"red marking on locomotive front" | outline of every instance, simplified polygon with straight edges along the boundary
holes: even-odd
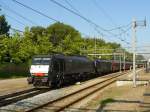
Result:
[[[40,77],[44,76],[44,73],[36,73],[33,75],[38,76],[42,76]]]

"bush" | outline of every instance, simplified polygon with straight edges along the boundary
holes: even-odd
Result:
[[[21,77],[27,77],[29,73],[29,68],[28,64],[18,64],[18,65],[10,63],[3,63],[5,64],[0,64],[0,78],[6,78]]]

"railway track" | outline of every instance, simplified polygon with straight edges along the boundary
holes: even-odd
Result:
[[[31,97],[33,97],[34,96],[45,92],[49,90],[40,89],[32,88],[29,89],[27,89],[15,92],[14,93],[10,93],[5,95],[0,96],[0,107],[2,107],[8,105],[12,103],[14,103],[21,100]]]
[[[129,72],[126,72],[122,73],[115,73],[109,77],[107,76],[108,78],[95,84],[89,86],[79,90],[67,95],[52,101],[46,103],[42,105],[40,105],[34,108],[30,109],[27,111],[25,112],[35,112],[40,111],[38,112],[45,111],[43,112],[47,111],[50,112],[50,111],[54,112],[58,112],[66,110],[68,108],[74,104],[78,103],[79,102],[89,96],[95,93],[96,92],[101,90],[113,83],[115,82],[118,77],[124,74],[125,74]]]

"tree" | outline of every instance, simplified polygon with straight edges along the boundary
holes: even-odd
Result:
[[[25,62],[31,59],[33,55],[42,54],[49,54],[51,53],[53,48],[52,49],[52,45],[49,41],[49,38],[47,36],[43,35],[36,29],[36,31],[34,30],[36,32],[32,33],[34,32],[31,32],[31,29],[29,32],[29,28],[26,28],[24,34],[22,38],[22,42],[20,43],[19,52],[18,51],[17,56],[22,60],[20,61]],[[35,36],[36,40],[33,39],[33,36]]]
[[[143,55],[137,55],[136,58],[136,60],[145,60],[145,59]]]
[[[121,47],[121,45],[115,42],[110,42],[106,43],[108,44],[113,48],[111,49],[116,49]]]
[[[47,30],[43,27],[39,26],[33,26],[35,27],[31,27],[30,31],[32,35],[32,38],[30,38],[34,41],[32,42],[36,42],[37,41],[37,37],[40,36],[41,36],[45,35],[46,31]]]
[[[10,27],[10,25],[8,25],[8,21],[7,23],[6,19],[4,15],[1,15],[0,18],[0,35],[6,34],[8,37],[9,33],[8,34]]]
[[[62,41],[63,40],[69,35],[70,39],[74,40],[76,37],[82,38],[81,37],[81,36],[79,32],[74,28],[71,26],[58,22],[56,23],[55,23],[51,25],[48,27],[47,28],[47,33],[51,42],[52,42],[54,46],[55,46],[59,45]]]
[[[9,45],[8,47],[10,40],[9,42],[9,38],[2,38],[0,42],[1,42],[0,45],[0,61],[2,62],[6,61],[4,62],[10,62],[9,48]]]
[[[77,38],[76,36],[74,40],[71,39],[70,35],[67,35],[64,40],[63,39],[61,46],[60,44],[62,51],[60,51],[67,55],[80,55],[82,51],[81,50],[81,49],[83,45],[83,43],[82,38],[78,37]]]
[[[57,22],[53,24],[46,28],[40,26],[30,27],[32,28],[26,27],[24,32],[22,36],[17,32],[9,38],[4,38],[9,36],[3,35],[0,41],[0,61],[3,62],[12,62],[17,64],[19,63],[23,63],[27,62],[31,59],[33,55],[42,54],[61,53],[68,55],[86,55],[91,53],[95,53],[95,39],[90,37],[86,38],[81,37],[81,34],[74,28],[72,26]],[[108,42],[104,42],[106,41],[100,38],[96,38],[96,49],[97,49],[96,53],[103,54],[112,53],[115,51],[112,49],[122,48],[120,44],[116,43]],[[112,56],[101,56],[101,59],[108,59],[108,60],[112,59]],[[126,54],[129,54],[127,58],[125,59],[129,60],[133,59],[129,56],[131,55],[132,57],[132,54],[126,51]],[[142,59],[142,56],[139,56],[138,59]],[[90,56],[90,58],[96,58],[94,55],[94,57]]]

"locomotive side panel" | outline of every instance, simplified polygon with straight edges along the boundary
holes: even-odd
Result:
[[[65,60],[65,65],[66,65],[65,69],[66,67],[65,74],[75,74],[86,73],[90,73],[94,72],[93,66],[92,62],[88,59],[84,57],[66,57]]]
[[[97,60],[93,63],[95,63],[96,72],[100,74],[107,73],[111,72],[111,67],[112,69],[111,65],[112,65],[110,61],[102,60]]]

